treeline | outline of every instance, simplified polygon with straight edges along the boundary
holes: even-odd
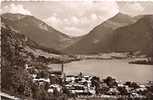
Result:
[[[2,63],[2,71],[1,73],[2,77],[1,81],[2,79],[1,87],[3,92],[6,92],[12,95],[23,96],[25,96],[30,97],[32,92],[32,80],[29,75],[29,74],[25,69],[24,71],[24,66],[26,62],[23,58],[20,53],[22,50],[22,48],[23,42],[18,38],[17,34],[16,34],[9,29],[2,28],[1,33],[2,31],[2,36],[1,34],[2,39],[2,43],[1,47],[2,51],[1,57]]]
[[[10,28],[6,26],[1,28],[1,32],[2,32],[1,36],[2,41],[1,48],[2,52],[1,57],[1,66],[2,64],[1,71],[2,78],[1,79],[2,83],[1,84],[1,88],[2,92],[8,93],[8,94],[16,96],[23,99],[25,98],[29,100],[50,100],[54,98],[55,100],[64,98],[64,97],[60,95],[57,98],[57,95],[48,96],[50,95],[47,92],[46,87],[48,87],[48,86],[47,82],[45,85],[41,86],[40,86],[36,83],[33,82],[32,75],[32,74],[34,74],[29,72],[31,71],[26,69],[26,65],[28,65],[28,67],[32,67],[32,69],[36,70],[41,73],[38,73],[38,77],[40,76],[41,77],[46,75],[49,74],[46,64],[50,63],[49,62],[55,63],[59,63],[61,62],[57,59],[53,58],[46,58],[43,56],[39,56],[37,57],[30,53],[24,50],[24,47],[29,45],[25,42],[25,38],[23,35],[19,34],[18,34],[10,29]],[[51,79],[52,81],[57,80],[50,77],[50,81]]]

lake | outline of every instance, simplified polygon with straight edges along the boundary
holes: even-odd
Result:
[[[118,60],[114,59],[116,60],[89,60],[73,61],[75,62],[68,63],[64,65],[64,72],[67,74],[79,74],[81,72],[86,75],[95,75],[101,78],[106,78],[108,76],[114,77],[116,79],[122,81],[133,81],[140,82],[153,81],[153,65],[144,65],[132,64],[128,64],[128,61],[130,60]]]

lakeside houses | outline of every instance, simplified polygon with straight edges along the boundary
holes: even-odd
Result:
[[[88,75],[82,76],[84,75],[80,74],[77,76],[71,75],[65,76],[64,82],[65,84],[66,90],[67,88],[69,92],[76,95],[83,94],[81,95],[85,94],[83,95],[87,94],[94,95],[96,94],[95,87],[96,86],[92,86],[92,80],[93,76],[86,76]]]
[[[25,67],[26,71],[30,71],[32,79],[33,79],[33,83],[38,84],[36,85],[45,88],[45,92],[46,90],[49,95],[58,95],[65,94],[69,97],[94,97],[92,96],[97,97],[123,97],[125,96],[131,98],[145,98],[149,97],[153,98],[153,86],[152,82],[150,82],[146,84],[141,84],[134,82],[129,82],[131,81],[125,82],[117,81],[117,80],[113,78],[108,76],[107,78],[103,79],[100,78],[96,76],[86,75],[85,74],[80,72],[78,75],[66,75],[64,74],[63,69],[64,66],[62,64],[61,68],[54,69],[50,68],[50,70],[39,69],[31,67],[26,64]]]

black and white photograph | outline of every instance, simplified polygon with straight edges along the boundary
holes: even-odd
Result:
[[[1,86],[0,87],[0,100],[153,100],[153,0],[2,0],[0,8],[1,20],[1,26],[0,43],[1,47],[0,51],[1,55],[0,62],[1,62],[0,71],[1,72],[0,79]]]

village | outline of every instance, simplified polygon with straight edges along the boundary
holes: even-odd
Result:
[[[153,98],[153,82],[151,81],[148,82],[144,84],[129,81],[125,82],[117,81],[117,80],[109,76],[104,79],[100,79],[100,78],[96,76],[86,75],[85,73],[81,73],[81,72],[77,75],[67,75],[63,72],[63,68],[64,66],[62,64],[61,71],[51,71],[47,72],[43,70],[34,69],[34,68],[26,66],[26,70],[31,72],[31,75],[33,79],[33,83],[40,87],[45,88],[49,96],[53,97],[53,96],[57,97],[63,95],[65,95],[66,98],[70,98],[74,99],[79,98],[97,98],[137,98],[144,100],[152,100],[149,98]]]

